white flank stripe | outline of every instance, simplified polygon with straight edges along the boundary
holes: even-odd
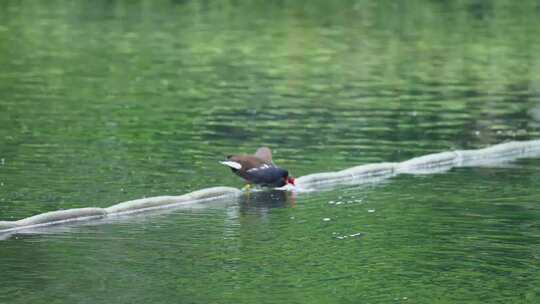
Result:
[[[267,169],[272,167],[276,167],[275,166],[266,164],[264,164],[258,167],[252,168],[248,170],[247,171],[247,172],[251,172],[261,170]]]
[[[241,164],[237,162],[231,161],[220,161],[220,163],[224,165],[238,170],[242,168]]]

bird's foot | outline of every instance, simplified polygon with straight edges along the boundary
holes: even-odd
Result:
[[[243,191],[247,191],[251,190],[252,187],[251,184],[246,184],[242,189]]]

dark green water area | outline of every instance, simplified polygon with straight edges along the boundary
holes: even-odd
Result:
[[[250,153],[263,144],[274,149],[274,161],[296,176],[386,161],[401,161],[420,155],[447,150],[480,148],[506,141],[540,139],[540,5],[538,1],[286,1],[40,1],[0,0],[0,220],[13,220],[48,211],[89,206],[105,207],[127,200],[160,195],[175,195],[217,185],[242,187],[244,183],[217,162],[230,153]],[[523,159],[512,163],[488,167],[457,168],[437,175],[401,175],[379,183],[308,193],[274,192],[253,193],[234,200],[92,224],[57,227],[35,234],[17,234],[0,242],[0,303],[540,303],[540,159]]]

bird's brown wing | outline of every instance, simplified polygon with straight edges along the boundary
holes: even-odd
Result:
[[[254,168],[258,168],[266,164],[265,162],[257,157],[253,156],[245,155],[240,155],[238,156],[233,156],[229,157],[229,160],[232,161],[239,163],[242,167],[238,170],[233,169],[233,172],[245,179],[250,181],[250,175],[247,171]]]
[[[239,155],[237,156],[232,156],[228,159],[231,161],[237,162],[237,163],[241,164],[242,168],[240,170],[246,171],[253,168],[259,167],[265,164],[265,162],[257,157],[253,156],[245,155]]]

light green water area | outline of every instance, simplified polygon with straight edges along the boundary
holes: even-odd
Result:
[[[263,144],[274,148],[274,161],[296,176],[385,161],[402,161],[415,156],[447,150],[479,148],[507,141],[540,138],[540,6],[537,1],[308,1],[32,1],[8,0],[0,2],[0,220],[13,220],[48,211],[89,206],[104,207],[127,200],[160,195],[175,195],[217,185],[243,187],[242,181],[217,162],[229,154],[250,153]],[[251,193],[236,200],[93,223],[55,227],[31,234],[14,234],[0,242],[0,303],[532,303],[540,303],[540,159],[523,159],[513,163],[488,167],[458,168],[437,175],[401,175],[379,183],[306,193],[278,192]]]

